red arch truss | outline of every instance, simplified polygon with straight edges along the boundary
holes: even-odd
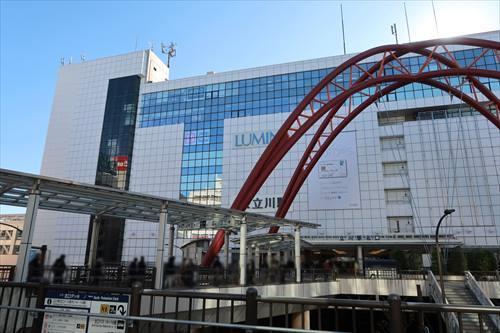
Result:
[[[408,84],[417,83],[431,86],[449,93],[475,109],[500,129],[500,100],[484,83],[485,79],[500,80],[500,43],[493,41],[469,38],[453,38],[432,40],[408,44],[380,46],[361,53],[351,58],[336,68],[317,84],[304,98],[286,120],[255,165],[233,203],[232,209],[245,210],[264,183],[286,154],[310,128],[319,121],[321,122],[298,164],[286,190],[276,216],[284,218],[296,195],[319,159],[340,132],[361,112],[384,96]],[[204,266],[210,264],[213,258],[220,250],[224,242],[224,231],[218,231],[203,261]],[[455,46],[470,48],[479,48],[473,59],[467,62],[456,59],[452,51]],[[495,58],[496,70],[483,69],[486,57]],[[408,60],[408,55],[419,55],[423,62],[415,63]],[[377,59],[376,63],[370,66],[365,64],[373,58]],[[355,100],[362,103],[356,105]],[[276,232],[277,228],[269,231]]]

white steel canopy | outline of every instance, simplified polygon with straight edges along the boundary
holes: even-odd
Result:
[[[246,238],[247,245],[261,249],[267,250],[269,249],[275,251],[285,250],[289,250],[293,248],[295,241],[295,237],[293,234],[285,233],[274,233],[270,234],[269,233],[265,234],[261,234],[249,235]],[[307,248],[312,246],[311,244],[303,239],[300,239],[300,248]],[[236,243],[240,243],[239,239],[235,237],[232,241]]]
[[[60,179],[19,172],[0,168],[0,204],[27,207],[30,191],[39,190],[39,209],[49,210],[98,216],[106,216],[153,222],[159,222],[162,207],[168,211],[168,223],[177,225],[178,230],[189,230],[202,228],[209,229],[225,229],[238,231],[242,220],[246,219],[247,226],[250,230],[275,226],[286,226],[316,228],[318,224],[293,220],[276,218],[269,216],[230,209],[196,204],[150,195],[121,190]]]

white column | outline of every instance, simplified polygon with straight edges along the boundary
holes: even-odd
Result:
[[[363,270],[363,251],[362,246],[357,246],[357,266],[358,272],[355,272],[362,274]]]
[[[255,246],[254,253],[255,257],[254,263],[255,261],[255,266],[256,270],[259,270],[260,264],[260,250],[258,246],[257,245],[253,245]]]
[[[28,201],[25,215],[21,242],[16,265],[15,282],[27,282],[29,263],[29,256],[31,249],[32,242],[39,202],[40,192],[38,189],[38,184],[36,184],[30,192],[28,197]]]
[[[284,250],[283,253],[283,261],[285,265],[288,261],[289,259],[289,252],[288,250]]]
[[[175,226],[172,224],[170,224],[169,231],[169,237],[168,250],[168,254],[169,258],[173,256],[175,254],[173,253],[175,238]]]
[[[92,222],[92,230],[90,244],[88,257],[87,262],[88,267],[91,268],[95,266],[96,260],[97,249],[99,233],[100,233],[101,221],[100,216],[94,216],[94,218]]]
[[[300,234],[300,227],[296,226],[295,229],[295,258],[296,278],[296,282],[300,283],[301,281],[301,263]]]
[[[229,259],[230,255],[229,250],[230,249],[229,242],[230,230],[226,230],[225,233],[224,247],[225,257],[225,269],[228,270],[229,268]]]
[[[240,285],[243,286],[246,284],[246,270],[247,254],[246,256],[247,246],[246,237],[247,231],[246,218],[244,217],[241,222],[240,227],[240,256],[239,260],[240,270]]]
[[[268,247],[267,252],[267,262],[268,268],[270,268],[272,263],[272,254],[271,249],[272,248]]]
[[[164,255],[165,233],[165,228],[167,223],[168,217],[168,213],[166,204],[163,204],[160,212],[160,216],[158,230],[157,246],[157,250],[155,264],[156,273],[155,276],[155,289],[162,289],[163,285],[163,271]]]

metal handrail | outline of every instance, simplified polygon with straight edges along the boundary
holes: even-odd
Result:
[[[81,312],[71,312],[72,315],[76,315],[84,317],[92,317],[108,319],[115,319],[127,321],[163,323],[197,326],[207,326],[234,329],[239,329],[249,331],[255,330],[260,331],[264,331],[302,333],[310,332],[315,333],[342,333],[338,331],[330,331],[303,329],[288,328],[265,326],[225,323],[209,322],[190,320],[183,320],[152,317],[111,315]],[[14,310],[21,311],[44,313],[53,313],[67,316],[69,312],[59,310],[32,308],[0,305],[0,309]]]
[[[226,300],[245,301],[247,297],[243,294],[217,293],[207,292],[192,291],[176,290],[158,290],[146,289],[142,291],[142,295],[147,296],[159,296],[170,297],[193,298],[198,298],[215,299]]]
[[[476,280],[477,281],[500,281],[500,273],[499,269],[494,271],[468,271]]]
[[[472,292],[476,298],[482,305],[489,306],[495,306],[491,300],[486,295],[483,291],[474,277],[469,271],[465,271],[465,284]],[[500,333],[500,318],[499,314],[495,315],[490,314],[489,316],[493,324]]]
[[[429,294],[433,297],[434,301],[440,304],[445,305],[449,304],[447,299],[444,297],[444,304],[443,304],[443,300],[441,288],[437,280],[430,269],[428,272],[428,283],[430,291]],[[443,310],[442,315],[444,321],[445,321],[448,332],[460,332],[460,324],[458,319],[454,312],[444,312]]]
[[[0,283],[0,287],[11,287],[15,285],[27,289],[24,293],[27,297],[36,298],[36,304],[35,308],[28,307],[34,305],[33,300],[23,308],[10,307],[14,310],[34,312],[43,307],[46,291],[54,288],[72,291],[80,290],[122,293],[130,295],[129,313],[133,316],[143,315],[146,317],[129,317],[133,318],[150,318],[152,322],[157,321],[166,324],[196,326],[218,326],[204,321],[204,315],[209,309],[213,309],[216,317],[227,315],[223,322],[232,322],[235,306],[245,305],[245,315],[239,314],[248,326],[257,325],[258,311],[259,304],[269,308],[271,318],[274,305],[284,305],[285,315],[301,308],[303,312],[308,309],[335,309],[335,318],[338,318],[337,310],[356,310],[381,311],[390,313],[390,324],[393,332],[400,332],[399,327],[402,323],[402,314],[406,312],[423,313],[440,313],[447,325],[449,332],[455,332],[460,326],[450,326],[449,318],[456,317],[461,318],[462,313],[475,313],[479,316],[500,315],[500,308],[496,307],[404,302],[396,295],[391,295],[385,301],[341,299],[326,297],[313,298],[295,297],[270,297],[258,294],[256,289],[252,288],[247,289],[246,294],[233,294],[201,293],[197,291],[177,290],[144,290],[138,282],[131,289],[121,288],[105,288],[93,286],[78,286],[11,283]],[[172,319],[162,322],[164,315],[170,313],[178,319],[177,314],[185,312],[188,320],[182,321]],[[21,304],[14,298],[0,307],[0,309]],[[192,311],[198,311],[203,321],[193,321],[191,315]],[[14,328],[18,325],[17,314],[13,314],[10,323]],[[291,331],[288,327],[276,330],[267,327],[263,330],[272,331]],[[142,331],[142,323],[133,327],[132,332]],[[37,327],[41,324],[42,317],[38,316],[35,320]],[[20,300],[24,292],[20,291],[15,296]],[[374,327],[372,317],[371,322],[371,331],[375,332]],[[183,298],[187,297],[188,301],[178,302]],[[102,315],[106,318],[113,318],[112,316]],[[271,319],[268,326],[273,326]],[[25,316],[25,327],[28,316]],[[219,327],[232,327],[219,325]],[[233,327],[244,329],[246,327]],[[335,330],[339,327],[336,323]]]
[[[324,333],[328,331],[286,328],[266,326],[235,324],[186,320],[171,319],[163,318],[140,316],[128,316],[101,314],[84,313],[73,313],[88,317],[96,317],[108,319],[117,319],[131,321],[138,321],[177,324],[207,326],[226,328],[230,328],[282,332],[298,332],[296,333],[309,332]],[[422,311],[434,312],[438,311],[442,312],[477,313],[500,315],[500,308],[474,305],[447,305],[432,303],[401,302],[401,306],[402,310]],[[332,305],[354,307],[389,308],[388,302],[378,301],[349,300],[329,299],[310,299],[296,298],[260,297],[259,301],[271,302],[274,303],[279,302],[284,303],[288,302],[293,303],[299,302],[305,305]],[[0,309],[45,313],[52,313],[68,315],[69,312],[47,308],[42,309],[13,306],[0,305]]]

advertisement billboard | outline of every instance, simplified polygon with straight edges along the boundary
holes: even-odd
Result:
[[[342,132],[325,152],[308,177],[308,183],[309,209],[361,209],[360,198],[356,137],[356,133],[353,131],[349,132]]]

